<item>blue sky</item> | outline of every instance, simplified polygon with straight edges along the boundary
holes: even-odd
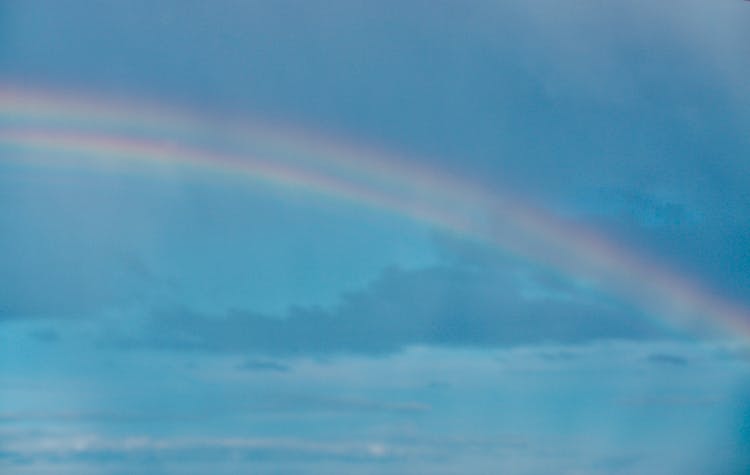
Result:
[[[404,217],[332,199],[214,179],[188,171],[156,176],[35,165],[18,151],[0,148],[0,177],[0,470],[11,474],[448,473],[586,474],[745,473],[750,463],[750,348],[745,340],[675,328],[637,304],[558,271]],[[618,245],[699,282],[712,292],[750,308],[750,82],[750,9],[745,2],[423,2],[392,2],[185,2],[6,1],[0,7],[0,81],[42,90],[76,91],[180,107],[200,116],[224,119],[255,118],[394,152],[408,163],[436,168],[491,189],[508,190],[575,226],[588,226]]]

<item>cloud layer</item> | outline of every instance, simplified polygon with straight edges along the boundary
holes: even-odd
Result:
[[[413,271],[391,269],[385,272],[366,290],[346,294],[338,305],[330,309],[293,307],[282,317],[239,310],[220,315],[202,314],[187,309],[156,312],[139,335],[121,338],[119,343],[125,346],[244,353],[280,356],[341,354],[345,353],[380,354],[398,351],[413,345],[426,345],[456,347],[500,347],[539,343],[577,343],[607,339],[640,339],[666,336],[665,332],[632,309],[581,291],[568,294],[539,283],[525,283],[508,273],[465,267],[436,267]]]

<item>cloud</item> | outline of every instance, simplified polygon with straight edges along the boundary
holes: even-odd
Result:
[[[4,451],[17,457],[29,459],[50,458],[60,461],[68,459],[82,458],[101,461],[114,459],[141,457],[159,454],[168,454],[193,457],[199,452],[201,457],[213,458],[223,456],[228,453],[265,454],[281,460],[290,457],[314,458],[327,457],[365,459],[399,455],[400,451],[398,447],[390,447],[378,442],[361,442],[325,441],[283,438],[211,437],[195,438],[157,438],[145,436],[136,436],[117,438],[103,436],[95,434],[81,434],[70,436],[50,436],[8,441]]]
[[[528,277],[521,279],[502,271],[473,268],[435,267],[413,271],[389,269],[366,289],[344,295],[337,306],[328,309],[317,307],[293,307],[282,317],[241,310],[215,315],[180,309],[156,312],[144,327],[135,334],[115,336],[112,341],[122,347],[146,347],[163,349],[242,353],[272,356],[321,356],[339,354],[388,354],[415,345],[455,347],[502,347],[541,343],[576,343],[613,339],[646,339],[666,336],[662,330],[628,307],[610,302],[583,289],[573,296],[532,289]]]
[[[381,400],[364,397],[343,396],[339,394],[319,393],[312,390],[304,391],[262,390],[256,389],[252,399],[227,397],[218,405],[205,404],[200,410],[169,409],[157,411],[128,410],[78,410],[64,411],[46,410],[0,412],[0,429],[11,427],[55,427],[59,429],[68,428],[90,427],[95,425],[108,426],[119,424],[126,426],[141,424],[148,426],[153,423],[162,424],[201,424],[219,417],[232,417],[236,418],[273,415],[282,417],[291,414],[298,416],[319,415],[386,415],[390,414],[404,416],[425,414],[433,409],[431,405],[415,400]]]
[[[555,350],[541,351],[538,355],[542,358],[549,361],[562,362],[573,360],[580,356],[574,352],[567,350],[558,349],[560,350]]]
[[[239,472],[268,474],[289,473],[323,473],[350,474],[427,472],[445,475],[467,470],[471,473],[482,472],[497,464],[498,457],[509,459],[511,464],[527,465],[534,457],[526,442],[518,437],[500,436],[490,439],[429,435],[421,437],[382,437],[372,436],[339,438],[315,437],[209,437],[160,437],[133,435],[116,437],[95,433],[73,433],[64,435],[55,434],[9,440],[0,455],[0,468],[8,468],[14,473],[119,473],[126,462],[128,473],[209,473],[230,474]]]
[[[675,355],[662,353],[655,353],[648,356],[647,361],[654,364],[660,365],[679,366],[683,367],[688,365],[688,360],[683,357]]]
[[[238,369],[249,371],[277,372],[281,372],[281,373],[290,371],[290,366],[276,361],[256,359],[249,359],[238,366]]]
[[[60,341],[61,337],[58,331],[53,329],[45,328],[32,331],[29,334],[30,337],[38,341],[48,343],[54,343]]]
[[[317,413],[326,414],[359,413],[396,414],[404,416],[422,414],[428,412],[432,409],[430,405],[415,401],[394,401],[386,402],[360,398],[317,396],[306,394],[277,394],[272,395],[268,400],[256,405],[251,405],[247,408],[254,411],[260,410],[264,413]]]

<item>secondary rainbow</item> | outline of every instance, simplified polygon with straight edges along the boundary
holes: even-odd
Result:
[[[652,264],[652,259],[617,245],[590,230],[566,221],[530,204],[509,191],[490,189],[433,168],[415,165],[413,160],[398,159],[394,155],[343,144],[299,130],[256,122],[208,118],[148,104],[127,103],[75,95],[30,90],[0,85],[0,160],[42,162],[44,166],[81,166],[105,171],[159,174],[185,168],[198,169],[226,179],[242,179],[250,183],[318,194],[383,210],[496,246],[588,282],[634,302],[649,313],[673,325],[695,328],[708,325],[750,339],[750,310],[716,294],[689,277]]]

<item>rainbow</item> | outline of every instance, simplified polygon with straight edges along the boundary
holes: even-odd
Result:
[[[24,89],[0,84],[0,159],[41,163],[45,166],[79,166],[105,171],[157,174],[192,168],[210,176],[319,195],[381,210],[495,246],[521,257],[555,269],[632,302],[655,317],[678,328],[700,329],[711,328],[750,339],[750,310],[707,289],[696,280],[654,264],[654,260],[619,246],[589,229],[576,225],[534,206],[509,191],[491,189],[431,167],[415,165],[416,161],[331,140],[302,131],[263,123],[207,117],[148,104]]]

